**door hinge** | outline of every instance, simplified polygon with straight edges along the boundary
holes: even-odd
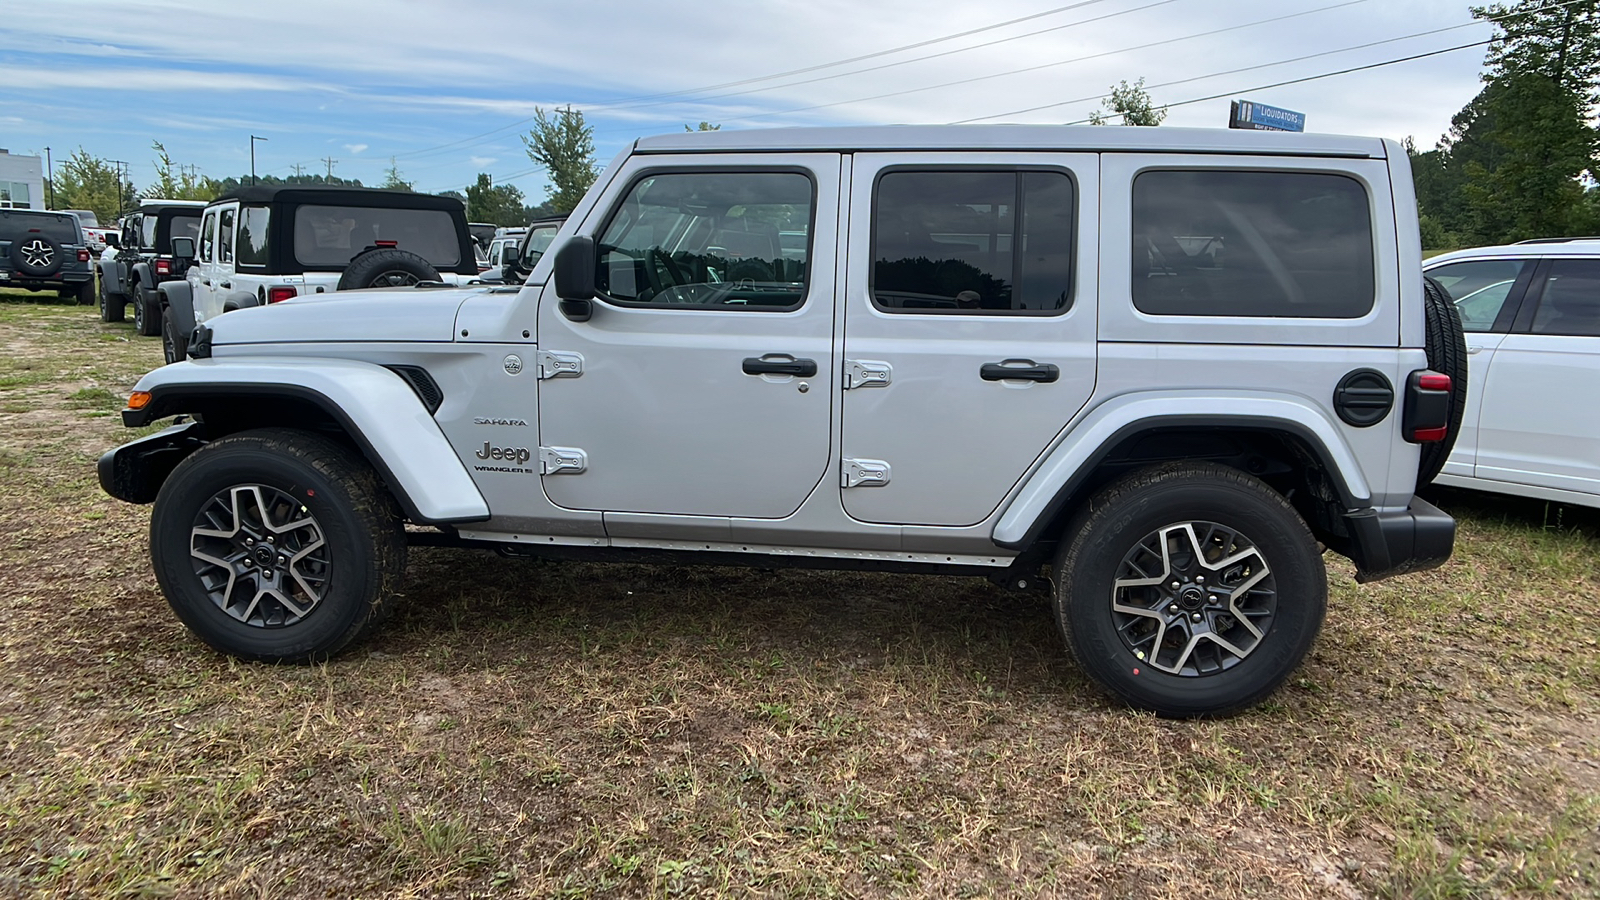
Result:
[[[566,447],[547,447],[541,446],[539,450],[540,460],[540,470],[542,475],[566,474],[580,474],[587,469],[587,455],[582,449]]]
[[[579,377],[583,370],[583,357],[580,353],[540,350],[537,355],[538,363],[538,379],[542,380],[561,377]]]
[[[890,483],[890,465],[886,461],[866,459],[843,459],[841,487],[845,488],[862,487],[880,487]]]
[[[887,386],[891,382],[892,367],[888,362],[871,360],[846,360],[844,366],[843,390],[859,388]]]

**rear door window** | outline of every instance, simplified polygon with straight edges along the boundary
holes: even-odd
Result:
[[[1538,307],[1533,319],[1531,330],[1533,334],[1584,336],[1600,336],[1600,259],[1557,259],[1552,262],[1544,279]]]
[[[881,176],[875,188],[872,302],[885,312],[990,315],[1061,313],[1071,307],[1074,194],[1071,177],[1056,171],[888,171]]]
[[[1153,315],[1319,318],[1359,318],[1372,310],[1377,296],[1372,218],[1367,190],[1356,179],[1336,174],[1283,171],[1206,171],[1156,170],[1139,173],[1132,186],[1133,302],[1138,311]]]
[[[30,234],[41,235],[58,244],[81,244],[78,221],[75,217],[64,215],[30,214],[6,214],[0,222],[4,222],[2,231],[6,240],[18,240]]]

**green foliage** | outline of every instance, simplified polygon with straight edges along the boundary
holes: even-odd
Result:
[[[364,187],[358,179],[347,179],[336,176],[330,177],[319,175],[298,175],[283,177],[268,175],[258,175],[255,180],[257,184],[268,185],[324,185],[350,187]],[[216,183],[219,196],[224,193],[251,184],[251,177],[247,174],[235,177],[230,176]]]
[[[582,112],[569,107],[555,109],[555,116],[547,116],[542,108],[537,107],[534,127],[523,138],[529,158],[547,168],[549,180],[546,190],[548,203],[555,213],[568,213],[574,208],[598,176],[598,167],[594,159],[593,128],[585,123]]]
[[[487,173],[479,173],[475,184],[465,188],[465,198],[468,220],[476,222],[492,223],[501,226],[524,225],[529,221],[525,214],[524,198],[521,190],[511,185],[495,186]]]
[[[686,132],[696,132],[719,131],[722,125],[718,124],[713,124],[703,120],[696,127],[692,127],[686,124],[684,127]]]
[[[198,176],[192,171],[183,171],[183,167],[177,167],[179,171],[175,175],[174,164],[161,141],[152,141],[152,147],[158,155],[154,163],[156,171],[156,180],[142,192],[142,197],[152,199],[211,200],[220,194],[220,182],[206,176]]]
[[[89,155],[81,146],[55,168],[55,178],[46,196],[53,194],[53,209],[87,209],[93,211],[100,222],[109,224],[119,218],[124,210],[137,204],[137,196],[132,184],[122,180],[116,165],[110,161]]]
[[[1434,150],[1420,153],[1410,148],[1420,211],[1455,243],[1492,244],[1531,238],[1592,233],[1596,219],[1582,178],[1593,177],[1600,159],[1600,135],[1592,124],[1600,72],[1600,12],[1581,4],[1548,5],[1542,0],[1520,0],[1513,4],[1473,8],[1474,16],[1493,22],[1498,32],[1488,54],[1484,89],[1453,117],[1451,128]]]
[[[1167,115],[1166,107],[1154,107],[1152,99],[1144,87],[1143,77],[1131,85],[1125,80],[1112,87],[1110,96],[1103,101],[1106,113],[1097,111],[1090,114],[1089,121],[1091,125],[1109,125],[1112,118],[1121,117],[1121,125],[1136,126],[1159,126]]]
[[[414,183],[405,180],[398,168],[394,157],[391,157],[391,166],[385,170],[385,177],[383,183],[378,187],[387,190],[415,192]]]

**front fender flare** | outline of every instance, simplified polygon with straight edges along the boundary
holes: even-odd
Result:
[[[482,521],[489,517],[488,505],[443,432],[412,389],[402,378],[382,366],[350,360],[285,357],[230,357],[225,360],[207,359],[174,363],[148,373],[133,390],[150,392],[151,400],[140,410],[123,410],[124,423],[133,428],[167,416],[190,411],[207,401],[226,397],[232,404],[247,404],[250,397],[281,397],[312,403],[338,422],[358,445],[413,521],[429,525]]]
[[[1301,398],[1284,395],[1223,396],[1176,391],[1123,394],[1095,407],[1057,443],[1009,502],[991,534],[995,544],[1015,550],[1030,547],[1074,492],[1113,448],[1126,438],[1146,430],[1175,427],[1213,427],[1281,431],[1302,439],[1318,455],[1343,503],[1352,508],[1370,505],[1370,490],[1355,455],[1336,426],[1321,412]]]

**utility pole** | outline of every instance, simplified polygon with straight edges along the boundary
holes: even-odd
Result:
[[[303,177],[305,167],[301,164],[296,163],[292,167],[297,178]]]
[[[48,179],[46,183],[48,191],[48,209],[55,209],[54,197],[53,172],[53,162],[51,158],[51,148],[47,146],[46,148]]]
[[[327,165],[327,176],[331,181],[332,175],[332,170],[334,165],[338,160],[329,157],[321,158]]]
[[[124,191],[122,186],[125,172],[129,164],[125,161],[115,160],[106,160],[117,165],[117,185],[116,189],[117,201],[117,218],[121,218],[124,212]]]
[[[249,137],[250,145],[251,167],[251,184],[256,185],[255,148],[256,141],[267,141],[269,138],[255,136],[252,133]]]

